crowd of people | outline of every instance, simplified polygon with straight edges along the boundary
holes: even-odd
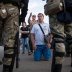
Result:
[[[44,56],[45,60],[49,60],[51,57],[51,53],[50,46],[48,49],[49,44],[45,44],[44,41],[44,36],[39,26],[39,23],[43,29],[43,30],[45,34],[45,35],[49,35],[50,31],[50,28],[48,24],[44,22],[44,15],[41,13],[40,13],[37,15],[38,19],[37,21],[36,19],[36,15],[32,15],[32,13],[31,13],[28,20],[29,25],[26,26],[26,23],[22,23],[21,31],[19,32],[21,32],[22,44],[23,44],[22,49],[22,54],[26,53],[25,52],[25,47],[27,47],[28,51],[28,55],[32,54],[34,51],[34,60],[38,60],[39,61],[41,59],[42,55]],[[31,19],[32,16],[32,21]]]

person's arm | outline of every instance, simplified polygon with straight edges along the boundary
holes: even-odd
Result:
[[[28,19],[28,23],[30,24],[30,23],[31,19],[30,21],[32,14],[31,12],[30,15]]]
[[[35,41],[35,27],[33,26],[30,33],[31,39],[33,50],[37,49],[36,48]]]
[[[48,44],[47,44],[50,49],[52,41],[53,35],[52,34],[49,34],[48,39]]]
[[[53,35],[51,33],[49,36],[49,43],[53,43],[52,42]]]
[[[23,31],[21,26],[20,33],[23,34],[28,34],[30,32],[28,31]]]
[[[49,32],[48,39],[48,46],[50,49],[51,45],[53,36],[51,33],[50,27],[49,25],[48,32]]]
[[[28,34],[30,32],[28,31],[19,31],[24,34]]]
[[[49,43],[52,43],[53,34],[51,32],[50,25],[48,29],[49,34],[48,39]]]
[[[36,48],[35,41],[35,37],[34,33],[31,33],[31,39],[33,50],[37,49]]]

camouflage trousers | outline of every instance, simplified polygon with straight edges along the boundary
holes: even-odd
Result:
[[[4,60],[3,64],[6,65],[11,65],[12,60],[12,56],[11,58],[12,54],[14,54],[14,49],[15,47],[14,46],[16,33],[18,32],[19,28],[18,24],[19,26],[19,11],[18,7],[11,4],[6,4],[0,3],[0,40],[3,40],[0,42],[3,42],[4,48],[4,59],[2,60]],[[11,56],[9,57],[10,54]]]
[[[64,59],[65,53],[66,52],[65,49],[65,38],[67,38],[69,43],[69,46],[72,52],[72,23],[68,24],[61,23],[57,20],[56,15],[51,15],[53,16],[49,16],[49,21],[52,34],[53,32],[54,37],[53,41],[54,39],[54,49],[55,47],[54,54],[54,64],[58,65],[62,65]],[[57,70],[57,72],[58,72],[58,71]]]

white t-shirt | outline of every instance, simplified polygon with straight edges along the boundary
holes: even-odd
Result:
[[[38,45],[45,45],[44,40],[44,36],[38,24],[34,24],[32,28],[31,33],[34,33],[35,35],[35,44]],[[47,35],[50,33],[50,29],[48,24],[47,23],[43,23],[41,24],[40,24],[46,36]]]

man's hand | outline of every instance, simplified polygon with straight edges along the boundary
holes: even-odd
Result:
[[[32,15],[32,11],[30,14],[30,18]]]
[[[33,44],[33,50],[36,50],[36,45]]]
[[[49,43],[47,44],[48,48],[51,48],[51,44]]]

